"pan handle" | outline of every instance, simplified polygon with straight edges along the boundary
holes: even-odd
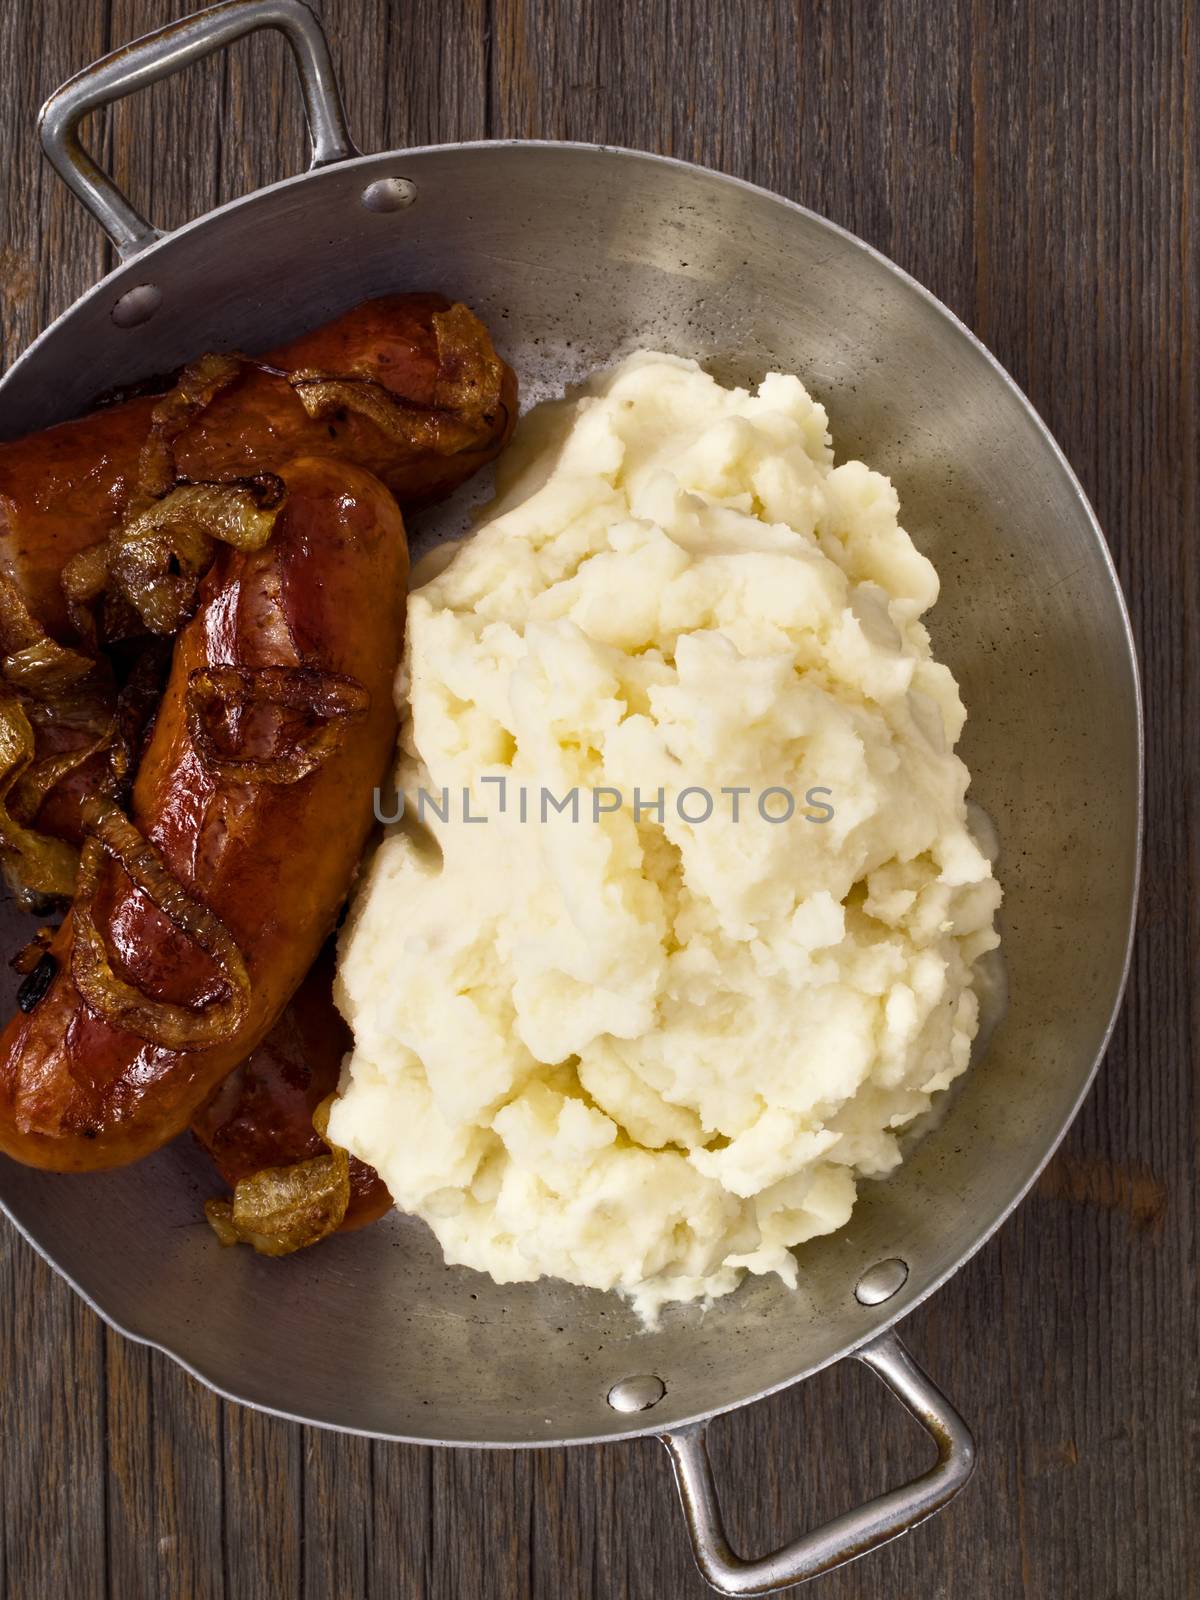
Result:
[[[947,1504],[965,1486],[975,1466],[973,1438],[959,1414],[911,1357],[896,1335],[888,1331],[853,1354],[873,1370],[927,1430],[937,1444],[938,1460],[926,1473],[898,1489],[889,1491],[764,1557],[749,1561],[734,1553],[726,1534],[706,1442],[706,1423],[697,1424],[660,1436],[670,1455],[698,1566],[703,1577],[718,1593],[728,1596],[756,1596],[799,1584],[860,1557],[909,1530]]]
[[[290,45],[299,72],[311,142],[313,169],[360,154],[351,139],[326,37],[313,12],[300,0],[228,0],[172,23],[109,54],[72,77],[49,97],[39,115],[38,125],[44,152],[62,179],[110,236],[122,260],[129,260],[163,235],[139,214],[109,174],[98,165],[79,140],[79,124],[87,114],[173,74],[247,34],[270,28],[282,32]]]

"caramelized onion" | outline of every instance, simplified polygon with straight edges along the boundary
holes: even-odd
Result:
[[[5,879],[16,896],[26,904],[49,897],[69,897],[73,891],[79,855],[67,843],[36,832],[29,825],[54,786],[111,743],[116,725],[116,695],[108,667],[51,639],[33,617],[13,582],[0,575],[0,752],[0,851]],[[38,756],[38,731],[68,735],[68,746]]]
[[[189,678],[186,700],[188,733],[206,769],[214,775],[237,783],[294,784],[312,772],[338,748],[350,723],[367,713],[370,697],[364,686],[354,678],[306,667],[274,667],[244,668],[228,665],[194,669]],[[241,713],[265,705],[318,718],[318,725],[296,740],[289,749],[266,756],[234,754],[219,748],[213,727],[217,714]]]
[[[56,771],[47,788],[111,741],[116,721],[117,694],[110,664],[61,645],[44,634],[24,648],[0,658],[0,677],[19,693],[33,727],[82,736],[75,749],[55,751],[43,765]]]
[[[223,482],[202,482],[181,484],[129,522],[122,528],[118,546],[130,545],[164,531],[195,531],[243,551],[257,551],[264,547],[272,533],[275,516],[285,497],[285,487],[280,476],[266,471],[253,477]]]
[[[227,1040],[246,1019],[252,985],[241,953],[226,925],[173,876],[151,844],[113,802],[96,795],[84,804],[83,819],[86,836],[80,859],[74,917],[72,980],[87,1005],[105,1020],[162,1047],[182,1051],[204,1048]],[[226,996],[197,1007],[169,1003],[149,997],[116,975],[94,915],[94,900],[105,853],[117,861],[135,886],[143,891],[173,925],[203,950],[219,968],[225,980]]]
[[[421,405],[402,399],[375,380],[351,374],[335,375],[300,368],[288,377],[308,415],[319,420],[343,409],[363,415],[390,439],[418,451],[447,456],[482,448],[490,441],[496,412],[500,408],[504,368],[480,322],[460,303],[433,317],[438,346],[439,371],[432,405]]]
[[[437,407],[464,411],[490,426],[501,403],[501,397],[505,368],[494,348],[484,324],[462,303],[457,302],[444,312],[434,314],[433,321],[437,338],[439,366],[434,402]]]
[[[108,558],[109,548],[106,540],[78,552],[67,561],[60,575],[60,583],[68,603],[85,603],[98,597],[106,587],[109,567]]]
[[[66,562],[60,574],[60,584],[65,598],[67,611],[72,627],[91,649],[97,648],[97,632],[95,619],[89,609],[90,604],[103,595],[108,585],[109,569],[109,541],[105,540],[78,552]]]
[[[15,688],[44,700],[63,700],[77,691],[89,680],[95,681],[97,662],[82,653],[63,646],[44,634],[23,647],[4,656],[0,669],[6,681]]]
[[[206,1217],[223,1246],[246,1242],[262,1255],[279,1257],[304,1248],[337,1231],[345,1217],[350,1199],[349,1153],[330,1142],[327,1135],[329,1111],[334,1097],[329,1095],[315,1110],[312,1124],[328,1147],[328,1153],[288,1166],[266,1168],[236,1181],[232,1200],[210,1199],[205,1204]]]
[[[0,653],[7,655],[22,650],[44,638],[45,632],[32,616],[18,587],[6,573],[0,571]]]
[[[245,551],[259,551],[269,540],[283,495],[282,480],[270,473],[258,478],[230,484],[187,484],[176,488],[121,527],[110,542],[106,562],[106,582],[132,606],[152,634],[174,633],[191,612],[199,580],[211,562],[215,540]]]
[[[112,735],[110,731],[68,750],[33,760],[16,778],[9,791],[8,810],[13,819],[25,827],[32,823],[51,792],[81,766],[99,753],[112,750]]]
[[[9,808],[12,792],[34,761],[35,744],[33,727],[19,699],[10,688],[0,692],[0,848],[5,878],[15,896],[26,904],[45,897],[66,898],[73,894],[79,859],[75,850],[63,841],[42,835],[20,823]]]
[[[176,482],[173,443],[219,393],[237,379],[244,365],[244,358],[237,355],[206,354],[185,367],[171,390],[158,401],[151,414],[150,431],[139,456],[139,487],[143,497],[153,499],[166,495]]]

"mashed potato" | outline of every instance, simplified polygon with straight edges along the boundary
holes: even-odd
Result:
[[[407,809],[375,855],[341,942],[338,1000],[356,1036],[330,1134],[380,1171],[400,1207],[427,1220],[447,1257],[510,1283],[548,1275],[628,1295],[648,1318],[665,1302],[726,1294],[748,1270],[798,1281],[792,1247],[848,1221],[859,1175],[884,1175],[901,1159],[896,1137],[966,1065],[978,1018],[972,963],[994,945],[999,889],[966,824],[967,770],[953,752],[965,715],[952,674],[934,659],[920,618],[938,596],[938,576],[901,527],[892,484],[857,461],[834,467],[825,414],[794,376],[768,375],[756,394],[723,388],[692,362],[642,352],[592,380],[580,398],[539,408],[521,426],[502,493],[478,531],[410,601],[398,786]]]

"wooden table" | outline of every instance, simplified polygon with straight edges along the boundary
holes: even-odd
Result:
[[[1174,1600],[1200,1595],[1196,1255],[1195,960],[1198,855],[1187,834],[1198,799],[1198,268],[1197,9],[1187,0],[887,0],[750,0],[325,0],[352,121],[365,149],[494,136],[599,140],[672,153],[744,176],[805,202],[885,251],[965,318],[1017,378],[1066,450],[1108,531],[1141,642],[1148,710],[1148,838],[1141,927],[1129,1000],[1099,1082],[1059,1156],[1014,1221],[906,1326],[906,1338],[978,1430],[981,1469],[960,1502],[906,1539],[821,1584],[820,1596]],[[0,1239],[0,1592],[15,1599],[338,1600],[687,1600],[708,1593],[693,1570],[663,1453],[654,1443],[544,1454],[439,1453],[341,1438],[227,1406],[164,1358],[113,1335],[7,1228]],[[33,120],[43,95],[84,62],[172,17],[172,0],[2,0],[0,319],[6,361],[106,268],[106,247],[39,158]],[[123,106],[92,130],[98,151],[163,226],[299,167],[301,113],[279,41],[259,39]],[[867,1374],[838,1369],[714,1428],[734,1537],[755,1550],[896,1480],[916,1462],[920,1441]]]

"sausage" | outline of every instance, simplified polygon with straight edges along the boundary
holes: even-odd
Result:
[[[499,452],[516,422],[517,400],[514,373],[500,362],[500,403],[480,418],[477,448],[419,448],[387,434],[368,417],[356,412],[311,418],[286,374],[307,371],[376,383],[408,405],[451,424],[464,403],[458,380],[476,357],[499,363],[483,325],[462,307],[446,322],[451,303],[437,294],[408,294],[367,301],[323,327],[262,355],[207,405],[172,443],[177,474],[195,481],[224,481],[278,468],[282,462],[308,453],[351,460],[376,473],[404,505],[422,504],[448,493]],[[140,455],[158,397],[142,395],[16,441],[0,444],[0,568],[16,583],[34,617],[57,639],[70,639],[72,631],[59,579],[68,559],[105,538],[117,524],[137,481]]]
[[[192,1122],[192,1131],[230,1187],[266,1167],[288,1166],[325,1153],[326,1146],[313,1127],[312,1116],[319,1104],[337,1089],[342,1061],[352,1045],[352,1035],[332,1003],[333,949],[327,946],[266,1038],[242,1065],[228,1076]],[[373,1168],[350,1156],[350,1202],[339,1231],[352,1231],[378,1219],[392,1207],[390,1193]]]
[[[393,499],[376,479],[350,463],[308,458],[282,467],[286,496],[269,542],[255,554],[223,547],[201,585],[198,610],[177,638],[168,684],[132,792],[132,821],[186,898],[186,914],[162,910],[123,870],[105,855],[50,945],[56,974],[30,1014],[15,1017],[0,1040],[0,1151],[33,1166],[74,1171],[108,1168],[136,1160],[179,1134],[222,1080],[264,1039],[333,928],[373,820],[373,790],[387,770],[397,731],[391,690],[402,640],[408,557],[402,519]],[[295,708],[281,695],[264,701],[229,699],[222,737],[196,717],[196,687],[233,668],[249,681],[296,681],[315,673],[322,683],[361,686],[357,714],[339,719],[340,744],[296,782],[246,782],[247,769],[230,763],[253,756],[266,771],[278,746],[294,736]],[[81,996],[89,925],[112,961],[112,975],[142,1002],[118,1014]],[[199,1019],[225,1013],[237,1024],[203,1041],[167,1042],[145,1018],[156,1009]],[[244,966],[243,1012],[234,1009],[238,957]],[[317,718],[316,741],[329,731]]]
[[[405,504],[421,503],[453,489],[502,447],[516,419],[516,378],[496,355],[485,328],[465,307],[427,293],[377,299],[235,371],[233,383],[218,391],[170,442],[170,466],[180,477],[200,481],[241,479],[271,470],[289,455],[306,451],[357,460],[383,478]],[[137,490],[140,460],[159,398],[142,396],[11,444],[0,444],[0,580],[11,578],[36,621],[64,640],[72,631],[60,580],[65,561],[108,536]],[[387,433],[359,411],[326,410],[312,418],[285,374],[320,373],[373,385],[400,400],[419,431],[406,437]],[[31,821],[39,833],[79,844],[81,804],[109,774],[109,754],[103,751],[59,777]],[[92,740],[89,731],[67,724],[38,729],[38,759],[81,748]],[[471,388],[483,377],[483,394]]]

